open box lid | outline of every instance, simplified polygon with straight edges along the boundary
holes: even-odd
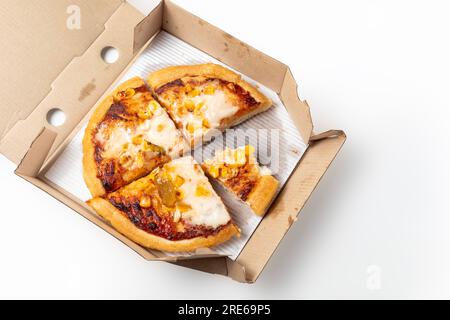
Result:
[[[121,4],[124,0],[64,1],[41,0],[28,2],[16,1],[5,3],[0,11],[0,31],[2,35],[3,48],[0,53],[0,66],[2,81],[0,92],[3,102],[0,106],[0,139],[18,121],[27,117],[52,89],[52,83],[67,65],[77,56],[81,56],[96,38],[103,32],[106,22]]]
[[[25,2],[15,1],[4,5],[0,11],[0,28],[5,46],[0,54],[0,65],[2,81],[0,92],[4,100],[0,107],[0,152],[17,165],[39,132],[46,126],[63,136],[80,121],[82,114],[91,108],[111,83],[129,63],[138,50],[149,39],[134,34],[137,27],[141,32],[152,26],[139,24],[146,16],[124,0],[57,1],[44,0],[37,2]],[[67,118],[64,128],[56,128],[47,123],[46,116],[50,109],[63,109]],[[101,53],[102,49],[110,45],[118,49],[120,55],[117,63],[109,64],[102,60]],[[161,18],[153,19],[158,28],[161,24]]]

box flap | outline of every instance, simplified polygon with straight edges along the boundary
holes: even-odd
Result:
[[[39,133],[42,128],[46,127],[57,132],[57,137],[50,154],[74,128],[113,82],[132,60],[140,47],[159,31],[162,23],[162,7],[161,3],[146,17],[131,5],[126,2],[122,2],[119,6],[101,26],[101,31],[92,41],[84,52],[70,60],[67,64],[49,83],[48,87],[41,90],[44,97],[40,96],[22,108],[22,100],[16,103],[15,99],[21,95],[9,96],[10,102],[3,104],[2,108],[9,104],[14,102],[15,111],[1,109],[0,118],[7,118],[5,127],[9,128],[0,141],[0,152],[16,164],[23,158],[33,140]],[[46,121],[48,111],[55,108],[63,110],[66,116],[66,121],[62,126],[54,127]],[[102,49],[111,45],[119,51],[119,59],[113,63],[106,63],[101,56]],[[27,91],[36,84],[31,81],[23,75],[18,81],[25,81],[34,85],[27,85]],[[48,57],[42,64],[53,63],[53,57]],[[82,12],[90,10],[88,5]],[[13,85],[10,90],[17,92]],[[52,47],[45,50],[55,51]]]
[[[82,54],[104,29],[104,24],[124,0],[99,0],[85,1],[63,0],[58,1],[50,0],[38,1],[3,1],[0,11],[0,29],[3,45],[0,54],[1,84],[0,89],[2,100],[0,107],[0,140],[19,119],[24,119],[51,90],[51,83],[73,58]]]

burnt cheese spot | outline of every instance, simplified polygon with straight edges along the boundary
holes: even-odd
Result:
[[[258,102],[253,98],[249,92],[245,90],[240,86],[235,84],[234,86],[235,90],[235,92],[244,103],[249,107],[254,107],[260,104]]]
[[[234,191],[241,200],[246,201],[249,195],[253,189],[256,183],[256,181],[242,176],[238,176],[227,180],[225,184],[232,190]]]
[[[168,90],[179,87],[183,87],[184,86],[184,82],[180,79],[177,79],[161,86],[155,90],[155,93],[159,95],[163,93]]]
[[[98,165],[102,160],[102,158],[101,154],[103,150],[103,148],[97,143],[95,143],[94,156],[95,161]]]
[[[125,106],[121,101],[115,101],[111,106],[107,112],[103,120],[103,121],[114,120],[127,120],[125,117],[129,115]]]
[[[102,162],[102,163],[99,168],[98,176],[100,179],[105,190],[108,192],[112,191],[116,189],[119,181],[118,182],[119,179],[116,174],[116,165],[114,160],[109,160]]]
[[[246,201],[249,195],[254,188],[257,182],[258,177],[251,173],[251,165],[247,164],[239,168],[239,171],[237,175],[224,181],[225,185],[235,192],[241,200]]]
[[[145,93],[143,92],[148,92],[148,90],[146,86],[144,85],[143,85],[139,87],[134,89],[136,92],[140,92]]]
[[[243,89],[240,85],[227,81],[223,80],[219,80],[222,86],[227,88],[231,93],[235,94],[244,105],[244,107],[251,108],[253,108],[259,105],[260,103],[254,99],[254,98],[247,90]]]
[[[112,198],[112,199],[109,200],[111,204],[121,211],[126,212],[128,209],[128,207],[123,203]]]

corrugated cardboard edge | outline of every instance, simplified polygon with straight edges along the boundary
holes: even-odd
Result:
[[[282,86],[279,93],[280,98],[285,106],[301,135],[304,141],[308,143],[312,134],[313,130],[313,123],[311,115],[309,106],[306,101],[301,100],[298,94],[298,85],[294,78],[292,73],[289,67],[286,71]]]
[[[204,259],[200,258],[188,260],[182,260],[175,262],[170,262],[176,265],[193,269],[200,271],[228,277],[236,281],[243,283],[247,283],[252,282],[247,279],[245,267],[234,261],[226,257],[215,257],[213,258]]]
[[[312,136],[311,135],[310,142],[314,142],[325,139],[329,138],[338,137],[342,135],[346,136],[343,130],[329,130],[318,134],[316,134]]]

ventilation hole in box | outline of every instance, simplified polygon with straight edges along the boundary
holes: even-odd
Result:
[[[54,109],[49,110],[46,117],[47,122],[51,125],[55,127],[58,127],[64,124],[66,120],[66,116],[64,112],[60,109],[56,108],[52,108]]]
[[[119,51],[115,48],[111,46],[106,46],[108,47],[104,47],[101,51],[101,56],[104,61],[109,64],[115,63],[118,60],[119,56]]]

